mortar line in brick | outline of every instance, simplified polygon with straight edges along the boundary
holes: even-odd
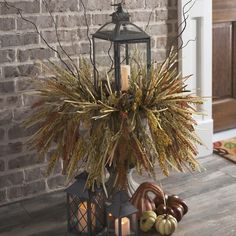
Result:
[[[13,174],[17,174],[22,173],[23,176],[23,171],[21,170],[14,170],[10,171],[12,170],[7,170],[5,173],[5,171],[2,173],[0,173],[0,177],[4,176],[8,175],[6,176]],[[20,185],[24,184],[24,182],[19,184],[16,184],[18,183],[11,185],[11,182],[10,185],[6,186],[6,187],[6,188],[13,187],[22,186]],[[5,186],[3,187],[4,189],[5,187]]]
[[[14,14],[15,15],[0,15],[0,19],[10,19],[8,18],[13,19],[17,19],[18,16]]]
[[[89,10],[87,11],[86,11],[88,15],[99,15],[100,14],[105,15],[109,15],[114,11],[112,10],[101,10],[103,11],[97,10],[91,10],[93,11]],[[83,15],[83,10],[81,10],[81,14]]]
[[[48,62],[48,59],[40,59],[42,60],[37,59],[34,59],[30,60],[26,60],[21,62],[17,62],[11,63],[10,62],[2,63],[3,68],[5,67],[12,66],[16,66],[33,65],[37,67],[39,61],[42,62]],[[4,81],[8,81],[16,79],[23,77],[21,76],[17,77],[8,77],[3,80]],[[55,56],[58,56],[56,55],[55,55],[49,59],[52,61],[59,62],[59,58]],[[72,55],[71,58],[76,60],[79,57],[76,55]],[[69,59],[64,55],[62,55],[62,59]],[[32,76],[29,75],[28,77],[26,76],[24,76],[24,78],[28,78]],[[101,54],[99,55],[105,56],[108,54]],[[72,45],[67,45],[70,46]],[[21,90],[20,92],[22,92]]]
[[[62,30],[69,31],[81,29],[81,27],[76,26],[74,27],[57,27],[58,31]],[[49,28],[45,28],[39,29],[42,31],[54,31],[55,29],[51,27]],[[86,29],[86,28],[87,27],[83,28]]]
[[[43,48],[47,48],[46,44],[40,43],[42,44],[30,44],[22,46],[8,46],[0,49],[1,50],[2,50],[17,49],[15,50],[19,49],[26,50],[31,49],[35,49],[40,48],[41,45]],[[53,46],[55,46],[58,44],[54,43],[49,45]]]
[[[23,155],[34,155],[35,154],[36,156],[36,153],[32,151],[28,151],[28,152],[13,154],[4,156],[5,157],[0,157],[0,160],[2,158],[6,158],[8,161],[13,159],[17,157],[19,157]],[[37,165],[36,163],[35,165]]]
[[[26,93],[22,93],[21,98],[22,107],[26,106],[25,105],[24,98],[24,94]]]
[[[170,9],[164,8],[156,8],[153,10],[152,8],[148,8],[144,9],[142,8],[138,8],[136,9],[132,9],[127,12],[130,13],[141,12],[145,12],[149,13],[153,12],[153,15],[157,10],[160,11],[167,11]]]
[[[83,15],[83,11],[82,10],[80,11],[72,11],[56,12],[52,12],[52,15],[55,16],[72,16]],[[101,10],[103,11],[97,10],[88,10],[87,13],[89,15],[109,15],[114,11],[112,10]],[[26,13],[22,12],[23,16],[26,17],[32,17],[45,16],[49,16],[51,15],[47,12],[31,13]],[[130,9],[126,8],[127,12],[129,13],[133,13],[138,11],[143,12],[149,12],[154,10],[152,9],[154,8],[140,8]],[[9,17],[13,17],[17,19],[21,19],[20,18],[17,14],[12,13],[14,14],[5,14],[1,16],[0,17],[1,18]],[[175,7],[158,7],[153,11],[157,10],[177,10],[177,8]]]
[[[45,181],[45,186],[46,192],[50,192],[50,189],[48,185],[48,178],[46,178]]]
[[[145,9],[145,10],[141,8],[139,9],[133,9],[128,12],[131,13],[136,13],[137,11],[137,13],[141,12],[152,13],[153,11],[153,15],[157,10],[160,11],[168,11],[168,9],[166,8],[155,8],[155,10],[154,10],[151,8]]]
[[[46,49],[48,48],[45,43],[41,43],[39,44],[35,44],[25,45],[21,47],[19,46],[13,46],[5,47],[1,49],[0,50],[9,50],[11,49],[22,50],[37,49],[42,48]],[[88,41],[86,40],[78,40],[74,43],[79,46],[80,43],[88,43]],[[61,42],[62,46],[72,46],[72,43],[70,42]],[[55,47],[59,46],[59,44],[57,43],[51,43],[50,46]],[[13,64],[17,62],[11,62]],[[1,65],[4,63],[0,64]],[[8,61],[7,63],[9,63]]]
[[[54,189],[56,190],[52,190],[48,192],[47,192],[44,190],[38,193],[33,194],[29,194],[29,195],[16,198],[10,199],[7,201],[9,202],[2,205],[0,203],[0,206],[2,206],[6,205],[10,203],[11,204],[19,203],[20,201],[30,199],[37,196],[41,196],[48,193],[62,190],[60,189]],[[7,188],[7,194],[9,194],[8,191],[9,188]]]
[[[36,33],[35,29],[25,29],[21,30],[15,30],[14,32],[10,31],[0,31],[0,36],[5,35],[13,35],[11,36],[18,35],[22,35],[30,33]],[[51,27],[47,29],[52,29]]]
[[[23,17],[33,17],[44,16],[48,16],[51,14],[47,13],[26,13],[22,12]],[[8,14],[0,15],[0,18],[10,17],[18,19],[22,19],[21,18],[19,15],[12,13],[14,14]]]
[[[16,30],[13,34],[12,31],[7,31],[9,32],[4,31],[0,31],[0,36],[8,35],[13,36],[18,35],[22,35],[30,33],[38,33],[33,29],[27,29],[29,30],[23,29],[25,30]],[[58,31],[65,31],[69,32],[71,31],[75,31],[79,29],[84,30],[82,29],[86,29],[86,27],[82,28],[83,27],[74,26],[76,27],[57,27]],[[42,33],[49,32],[54,32],[55,30],[55,28],[49,27],[47,28],[38,28]],[[100,25],[95,25],[93,26],[97,27]],[[7,46],[5,47],[1,47],[4,48],[9,47],[11,46]],[[18,46],[19,48],[19,45]]]
[[[40,0],[40,15],[43,14],[42,7],[42,0]]]
[[[15,95],[15,91],[11,91],[6,93],[1,93],[0,96],[5,97]],[[4,80],[0,80],[0,83],[3,83],[8,82],[6,83],[10,82],[13,82],[14,84],[14,81],[15,77],[14,77],[7,79],[5,78]]]
[[[47,162],[41,162],[43,163],[35,164],[32,166],[33,165],[24,167],[20,168],[24,170],[24,172],[28,170],[35,169],[41,167],[45,167],[46,169],[47,165]],[[37,154],[35,154],[35,159],[38,160],[39,158],[38,159]],[[46,174],[45,177],[47,177]]]
[[[2,188],[4,189],[0,189],[6,192],[6,202],[2,205],[5,205],[10,201],[8,197],[7,190],[7,188]],[[1,203],[0,205],[1,207]]]
[[[21,62],[17,61],[19,62],[12,62],[14,63],[8,62],[7,62],[0,64],[4,67],[9,66],[16,66],[29,65],[33,65],[34,63],[33,62],[35,61],[29,61]]]
[[[83,16],[83,11],[72,12],[68,11],[63,11],[65,12],[52,12],[52,16]],[[46,16],[50,16],[50,14],[46,12],[38,13],[26,13],[22,12],[23,17],[27,18],[28,17],[35,17]],[[113,12],[111,11],[103,10],[105,11],[87,11],[87,15],[94,15],[98,14],[107,15],[105,14],[109,15]],[[22,19],[16,14],[3,14],[5,15],[1,15],[0,18],[11,18]]]
[[[26,32],[36,32],[35,29],[36,28],[31,29],[27,28],[23,29],[16,29],[15,32],[20,34]],[[42,27],[38,26],[38,30],[41,31],[49,31],[54,29],[54,28],[50,26],[48,27]]]
[[[151,22],[150,22],[149,26],[157,26],[166,25],[167,23],[167,21],[165,20],[162,21],[154,22],[155,21]],[[146,24],[144,21],[143,24],[144,25],[146,26]],[[140,23],[139,22],[139,24],[140,24]],[[151,34],[151,36],[152,36],[152,35]]]
[[[36,183],[42,181],[40,182],[45,182],[45,186],[46,184],[46,179],[48,178],[42,178],[44,177],[31,181],[27,182],[22,182],[24,183],[9,186],[5,187],[4,188],[8,189],[18,187],[23,187],[30,184]],[[18,172],[13,172],[16,173]],[[55,176],[57,176],[56,174]]]

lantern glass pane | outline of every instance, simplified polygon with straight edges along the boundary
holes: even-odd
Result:
[[[110,212],[109,214],[108,212],[107,219],[107,226],[108,234],[109,236],[114,235],[115,229],[115,219]]]
[[[78,209],[78,214],[77,212],[78,216],[76,217],[78,217],[78,221],[77,230],[79,232],[88,232],[88,207],[89,207],[87,202],[81,202],[80,204],[79,202]],[[93,205],[92,208],[94,208]],[[93,209],[92,210],[93,212]]]
[[[120,28],[120,34],[128,34],[126,33],[131,34],[135,34],[143,32],[138,28],[131,24],[122,24]]]
[[[141,66],[145,67],[147,63],[147,44],[145,43],[137,43],[133,44],[129,44],[129,56],[130,62],[134,67],[136,66],[140,67]],[[138,67],[137,69],[139,69]]]
[[[107,24],[103,29],[102,27],[101,31],[102,33],[113,32],[115,30],[116,24],[112,23]]]
[[[97,207],[96,208],[94,211],[92,209],[91,214],[92,219],[94,219],[94,223],[92,220],[92,224],[94,224],[99,231],[102,229],[105,224],[105,213],[104,215],[105,210],[104,203],[105,199],[104,198],[104,194],[101,192],[96,195],[97,196],[93,199],[92,204]]]
[[[85,235],[90,235],[87,233],[91,232],[93,234],[94,234],[101,231],[103,229],[105,220],[104,219],[104,209],[103,204],[98,201],[102,200],[102,194],[97,194],[99,195],[95,197],[92,202],[85,201],[76,196],[70,196],[69,199],[69,229],[71,233]],[[89,219],[89,215],[90,217],[90,222]]]
[[[133,214],[130,216],[129,217],[131,224],[130,225],[132,234],[130,235],[137,235],[138,226],[137,223],[138,222],[137,218],[137,214]]]
[[[74,196],[69,196],[69,218],[70,216],[69,221],[69,227],[71,232],[77,232],[78,228],[77,230],[78,220],[78,198]]]
[[[108,41],[97,39],[96,40],[96,45],[95,49],[96,59],[95,64],[96,62],[96,67],[99,68],[99,72],[100,78],[102,78],[106,79],[106,74],[110,69],[113,64],[114,56],[114,54],[113,43]]]

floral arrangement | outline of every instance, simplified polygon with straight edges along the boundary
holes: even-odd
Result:
[[[148,80],[145,67],[132,63],[129,89],[124,92],[115,92],[112,87],[112,75],[107,75],[103,77],[97,91],[92,82],[92,65],[83,58],[80,63],[79,76],[74,76],[67,70],[55,64],[44,65],[45,70],[49,71],[54,76],[41,80],[37,80],[38,86],[37,94],[41,99],[33,106],[34,112],[25,123],[26,127],[38,126],[39,128],[29,140],[29,147],[37,150],[40,155],[45,155],[53,145],[47,171],[51,173],[57,161],[63,159],[63,172],[70,177],[74,176],[81,168],[88,172],[87,187],[93,187],[96,182],[105,186],[105,178],[106,168],[112,168],[116,174],[114,184],[120,188],[125,188],[127,184],[127,169],[135,167],[140,174],[143,170],[155,178],[155,165],[158,163],[164,175],[168,176],[170,168],[182,172],[186,169],[195,170],[200,168],[198,163],[195,159],[197,152],[195,144],[201,144],[194,130],[195,122],[192,115],[196,113],[195,105],[202,104],[203,100],[187,91],[185,83],[188,77],[184,78],[179,74],[176,66],[177,60],[177,53],[172,49],[170,54],[160,67],[152,66]]]

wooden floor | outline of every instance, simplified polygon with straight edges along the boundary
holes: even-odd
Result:
[[[177,230],[173,235],[176,236],[236,236],[236,164],[217,156],[214,155],[198,159],[207,170],[193,175],[189,174],[174,174],[168,178],[161,177],[161,182],[166,192],[172,194],[177,194],[185,199],[190,209],[188,214],[181,221]],[[59,192],[6,206],[0,208],[0,236],[66,236],[66,228],[65,195],[63,192]],[[138,179],[140,182],[147,179],[144,177]],[[152,235],[158,235],[157,233]]]

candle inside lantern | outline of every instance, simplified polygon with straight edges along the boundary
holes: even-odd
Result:
[[[122,236],[126,236],[130,235],[130,220],[126,217],[122,218],[121,219],[121,234]],[[115,222],[115,235],[118,236],[119,236],[119,219],[116,219]]]
[[[87,202],[84,202],[79,204],[78,216],[79,224],[78,223],[79,230],[80,232],[84,232],[87,233],[88,231],[88,207]],[[96,223],[95,218],[95,205],[91,203],[91,223],[93,228],[94,228]]]
[[[129,65],[121,65],[121,91],[127,91],[129,88],[129,79],[131,75],[131,69]]]

